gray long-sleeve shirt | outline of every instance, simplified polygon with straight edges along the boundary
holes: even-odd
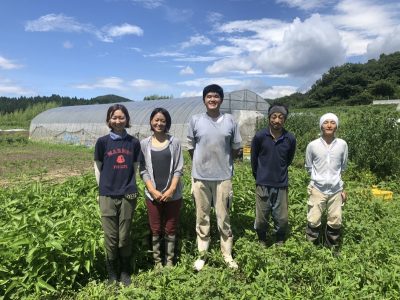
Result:
[[[183,166],[184,164],[182,150],[180,141],[176,138],[172,136],[168,136],[169,144],[169,148],[171,152],[171,159],[168,182],[164,190],[168,189],[171,183],[173,177],[182,177],[183,173]],[[154,186],[156,186],[154,179],[154,175],[153,168],[158,166],[152,166],[151,151],[151,140],[152,136],[143,139],[140,143],[142,152],[144,157],[140,164],[140,174],[144,182],[151,180]],[[177,200],[182,198],[182,181],[180,180],[172,199]],[[152,200],[153,199],[147,189],[145,189],[145,193],[148,198]]]

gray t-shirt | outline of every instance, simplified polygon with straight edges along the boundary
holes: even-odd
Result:
[[[188,134],[188,138],[189,150],[194,149],[192,168],[192,177],[196,179],[213,181],[216,180],[226,180],[231,178],[233,174],[233,166],[232,149],[239,149],[242,141],[238,125],[231,114],[222,114],[216,119],[211,118],[205,113],[193,115],[189,123]]]

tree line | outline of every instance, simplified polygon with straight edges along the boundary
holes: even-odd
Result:
[[[388,55],[382,53],[378,59],[372,59],[365,63],[347,63],[341,66],[334,66],[312,85],[311,89],[305,93],[295,93],[291,95],[272,100],[289,105],[292,107],[305,108],[342,105],[360,105],[371,104],[373,100],[396,99],[400,99],[400,52],[396,52]]]
[[[15,112],[20,112],[24,111],[33,106],[40,104],[39,106],[44,107],[48,104],[52,107],[62,106],[85,105],[98,104],[102,104],[131,101],[131,100],[120,96],[114,95],[109,95],[99,96],[94,98],[88,99],[73,97],[65,97],[54,94],[50,96],[43,96],[27,97],[23,96],[16,98],[0,97],[0,114],[7,114]]]

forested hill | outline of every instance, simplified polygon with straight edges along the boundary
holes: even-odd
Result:
[[[49,106],[48,104],[52,104],[50,106],[67,106],[78,105],[101,104],[132,101],[126,98],[115,95],[106,95],[93,98],[89,99],[78,98],[62,97],[58,95],[53,95],[49,97],[42,96],[30,97],[9,98],[7,97],[0,97],[0,114],[10,113],[18,111],[24,111],[28,108],[32,107],[38,104],[44,107]]]
[[[273,101],[284,103],[294,107],[304,108],[311,107],[342,105],[348,105],[371,104],[372,100],[389,99],[400,99],[400,51],[389,55],[382,54],[378,60],[372,59],[363,64],[347,63],[341,66],[333,67],[318,80],[315,83],[309,91],[304,94],[298,93],[276,99]]]

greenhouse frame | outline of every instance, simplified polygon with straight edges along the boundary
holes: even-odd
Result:
[[[64,143],[84,145],[89,147],[93,146],[98,138],[109,133],[109,129],[105,122],[107,109],[111,104],[99,104],[95,105],[66,106],[50,109],[37,115],[31,122],[29,132],[30,139],[59,143]],[[129,112],[131,119],[131,127],[127,129],[128,133],[140,139],[147,137],[151,134],[149,122],[150,115],[154,108],[162,107],[168,110],[172,119],[170,133],[181,140],[183,146],[186,147],[188,124],[192,115],[207,111],[201,97],[192,97],[158,100],[123,102]],[[221,106],[221,112],[233,114],[239,125],[244,144],[249,143],[255,132],[257,120],[264,117],[270,105],[260,96],[250,90],[241,90],[225,94],[224,100]]]

